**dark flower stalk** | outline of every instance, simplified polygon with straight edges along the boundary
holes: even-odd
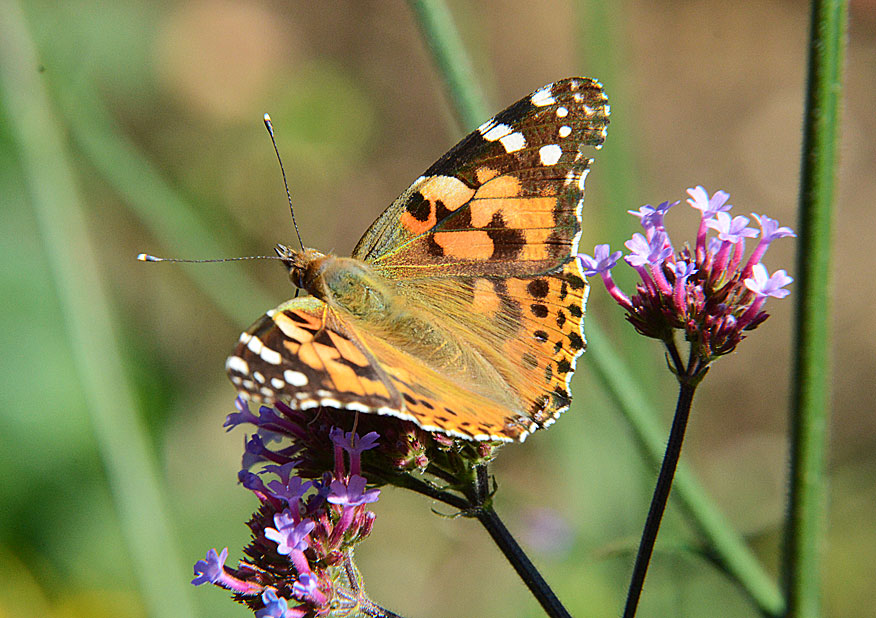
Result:
[[[693,250],[686,245],[676,253],[664,224],[665,213],[680,202],[664,202],[656,207],[646,205],[630,213],[640,219],[645,234],[636,234],[624,244],[631,253],[623,258],[640,276],[635,293],[630,299],[613,281],[610,272],[622,256],[622,251],[611,252],[608,244],[595,246],[594,256],[578,255],[586,276],[600,275],[609,293],[625,311],[627,319],[640,334],[663,341],[671,370],[679,382],[679,399],[663,462],[643,532],[626,602],[625,618],[634,616],[677,464],[695,390],[714,360],[733,351],[746,335],[768,318],[762,308],[769,297],[784,298],[790,292],[783,288],[794,280],[781,269],[770,275],[761,261],[769,245],[778,238],[795,235],[791,229],[764,215],[753,214],[761,231],[748,226],[750,219],[744,216],[730,217],[729,193],[719,191],[710,196],[702,186],[688,189],[688,204],[700,212],[700,222]],[[689,347],[686,360],[676,344],[676,331],[682,331]],[[743,262],[746,238],[761,238],[748,259]]]

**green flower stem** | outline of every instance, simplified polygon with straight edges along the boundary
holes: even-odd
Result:
[[[828,413],[830,294],[829,286],[831,281],[830,254],[837,143],[848,4],[842,0],[812,0],[808,77],[802,162],[797,262],[797,315],[794,340],[797,344],[792,377],[790,498],[782,569],[789,616],[806,618],[820,616],[820,577],[819,568],[825,506],[825,465],[826,431]]]
[[[765,616],[780,616],[784,610],[784,602],[781,592],[740,536],[716,507],[685,464],[680,462],[675,475],[673,499],[679,502],[700,534],[705,538],[709,551],[719,566],[725,570],[751,598]],[[596,373],[597,377],[629,424],[641,449],[652,462],[659,462],[664,452],[666,433],[653,412],[645,394],[627,366],[592,318],[587,317],[588,353],[585,357]]]
[[[707,540],[711,551],[717,561],[738,583],[753,600],[765,615],[779,616],[784,608],[784,601],[779,590],[740,536],[727,521],[684,465],[680,465],[675,479],[676,495],[686,510],[694,524]],[[659,461],[663,451],[665,433],[627,365],[605,341],[597,322],[588,315],[587,328],[590,352],[586,357],[595,369],[634,431],[643,450],[649,458]],[[454,29],[451,19],[435,20],[420,25],[439,70],[444,72],[451,60],[463,55],[462,65],[471,66],[462,48],[444,44],[448,40],[459,41],[458,34],[435,33],[436,24],[445,29]],[[471,98],[455,95],[459,91],[465,93],[481,91],[469,70],[454,73],[454,88],[448,88],[459,118],[469,118],[464,126],[472,129],[489,116],[484,104],[471,105]],[[416,17],[422,18],[419,5],[428,4],[431,9],[440,3],[433,1],[427,3],[411,1]],[[442,15],[448,15],[445,6],[439,9]]]
[[[37,71],[40,61],[20,4],[11,0],[1,0],[0,11],[0,101],[4,105],[8,131],[17,144],[21,166],[54,280],[71,348],[91,416],[92,424],[132,563],[150,616],[171,618],[197,615],[177,550],[161,476],[125,370],[126,363],[117,340],[110,299],[100,275],[102,269],[92,247],[76,183],[73,164],[65,146],[64,132],[53,110],[43,76]]]
[[[697,383],[681,379],[678,401],[665,453],[644,527],[628,591],[623,618],[634,618],[653,549],[671,489],[683,442],[692,403]]]
[[[481,90],[472,86],[476,82],[471,62],[445,3],[441,0],[409,0],[409,4],[437,65],[439,74],[443,79],[459,123],[466,133],[487,119],[487,106]]]

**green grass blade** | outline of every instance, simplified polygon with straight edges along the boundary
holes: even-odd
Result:
[[[792,379],[790,497],[783,562],[783,577],[788,603],[788,616],[807,618],[820,615],[820,558],[825,512],[825,459],[830,373],[829,357],[830,289],[830,254],[843,64],[845,46],[848,3],[842,0],[814,0],[812,4],[808,78],[805,120],[798,233],[795,351]]]
[[[125,361],[114,333],[111,303],[99,274],[101,270],[89,240],[71,162],[38,67],[38,56],[19,3],[4,0],[0,6],[0,87],[11,134],[17,143],[20,161],[55,282],[71,346],[92,417],[93,427],[117,508],[120,522],[150,615],[163,618],[196,615],[173,537],[161,478],[124,369]]]
[[[471,61],[446,5],[442,0],[409,0],[409,4],[416,17],[417,22],[438,68],[438,73],[443,79],[459,123],[464,133],[473,130],[488,118],[489,111],[481,89],[473,86],[476,82]]]

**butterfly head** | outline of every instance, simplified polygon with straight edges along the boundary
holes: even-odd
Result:
[[[309,291],[312,284],[312,273],[309,277],[307,272],[312,270],[315,263],[320,259],[325,257],[325,255],[313,249],[306,248],[301,251],[295,250],[285,245],[278,243],[275,248],[275,251],[287,269],[291,282],[297,287]]]

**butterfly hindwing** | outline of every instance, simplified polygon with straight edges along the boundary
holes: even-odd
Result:
[[[292,300],[269,312],[244,333],[225,365],[231,380],[251,400],[267,403],[284,400],[300,410],[322,406],[394,416],[414,422],[427,431],[439,431],[458,437],[481,440],[501,440],[518,439],[535,428],[531,420],[462,385],[427,365],[421,360],[356,326],[315,298],[307,297]]]

